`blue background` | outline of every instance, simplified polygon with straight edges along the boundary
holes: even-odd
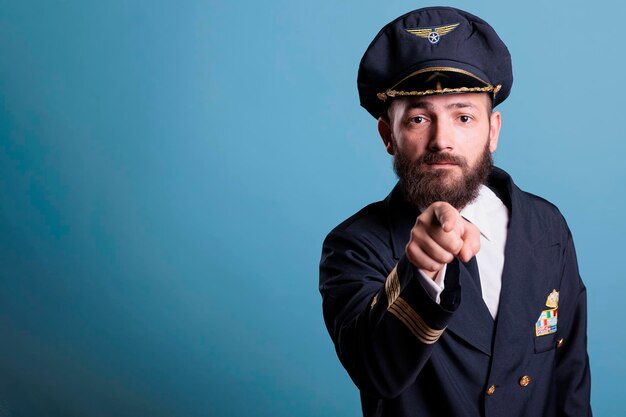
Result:
[[[359,107],[355,82],[358,63],[369,42],[386,22],[423,4],[406,1],[169,1],[0,1],[0,416],[358,416],[358,393],[340,365],[322,321],[316,274],[322,239],[332,227],[367,203],[383,198],[395,182],[390,161],[376,132],[375,120]],[[626,287],[622,265],[625,224],[624,52],[626,9],[623,2],[558,0],[509,3],[494,1],[453,3],[490,21],[512,52],[516,80],[510,98],[500,106],[504,122],[495,162],[509,171],[521,187],[557,203],[568,220],[578,249],[580,268],[589,292],[589,349],[592,365],[594,410],[598,416],[624,416],[623,383],[626,372],[623,297]]]

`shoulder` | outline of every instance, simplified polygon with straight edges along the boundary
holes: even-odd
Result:
[[[557,206],[548,200],[532,193],[522,190],[514,184],[511,179],[509,186],[511,216],[519,220],[531,235],[538,236],[549,236],[565,238],[569,235],[569,231],[566,220]]]
[[[387,200],[383,200],[369,204],[343,221],[330,231],[325,240],[324,245],[334,245],[341,242],[341,246],[349,246],[363,244],[374,247],[385,246],[389,246],[389,219]]]
[[[387,208],[384,199],[370,204],[364,207],[337,225],[331,232],[350,233],[361,233],[370,231],[372,227],[376,229],[377,228],[384,227],[387,217]]]
[[[526,208],[531,210],[538,217],[550,221],[555,221],[560,222],[564,220],[563,216],[558,207],[547,199],[529,192],[520,190],[521,197],[520,198],[522,203]]]

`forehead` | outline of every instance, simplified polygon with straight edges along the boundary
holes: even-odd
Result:
[[[462,108],[475,109],[480,110],[489,108],[491,104],[489,95],[486,93],[465,93],[461,94],[444,94],[414,97],[399,97],[394,99],[389,108],[394,111],[404,111],[416,108],[431,110],[446,110]]]

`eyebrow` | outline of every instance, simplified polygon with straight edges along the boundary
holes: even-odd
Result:
[[[446,108],[475,108],[477,107],[473,104],[468,102],[455,102],[457,103],[452,103],[446,106]]]

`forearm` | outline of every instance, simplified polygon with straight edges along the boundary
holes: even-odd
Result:
[[[426,362],[458,303],[455,297],[453,284],[444,294],[442,305],[437,304],[426,292],[416,276],[419,272],[403,256],[395,267],[375,254],[368,253],[368,244],[349,242],[353,247],[345,247],[346,240],[334,240],[331,236],[325,244],[325,255],[322,259],[320,274],[320,289],[323,295],[325,320],[341,362],[359,388],[379,397],[391,398],[401,393],[404,388],[413,382]],[[450,274],[458,273],[458,268],[450,268]],[[455,281],[453,276],[449,281]]]

